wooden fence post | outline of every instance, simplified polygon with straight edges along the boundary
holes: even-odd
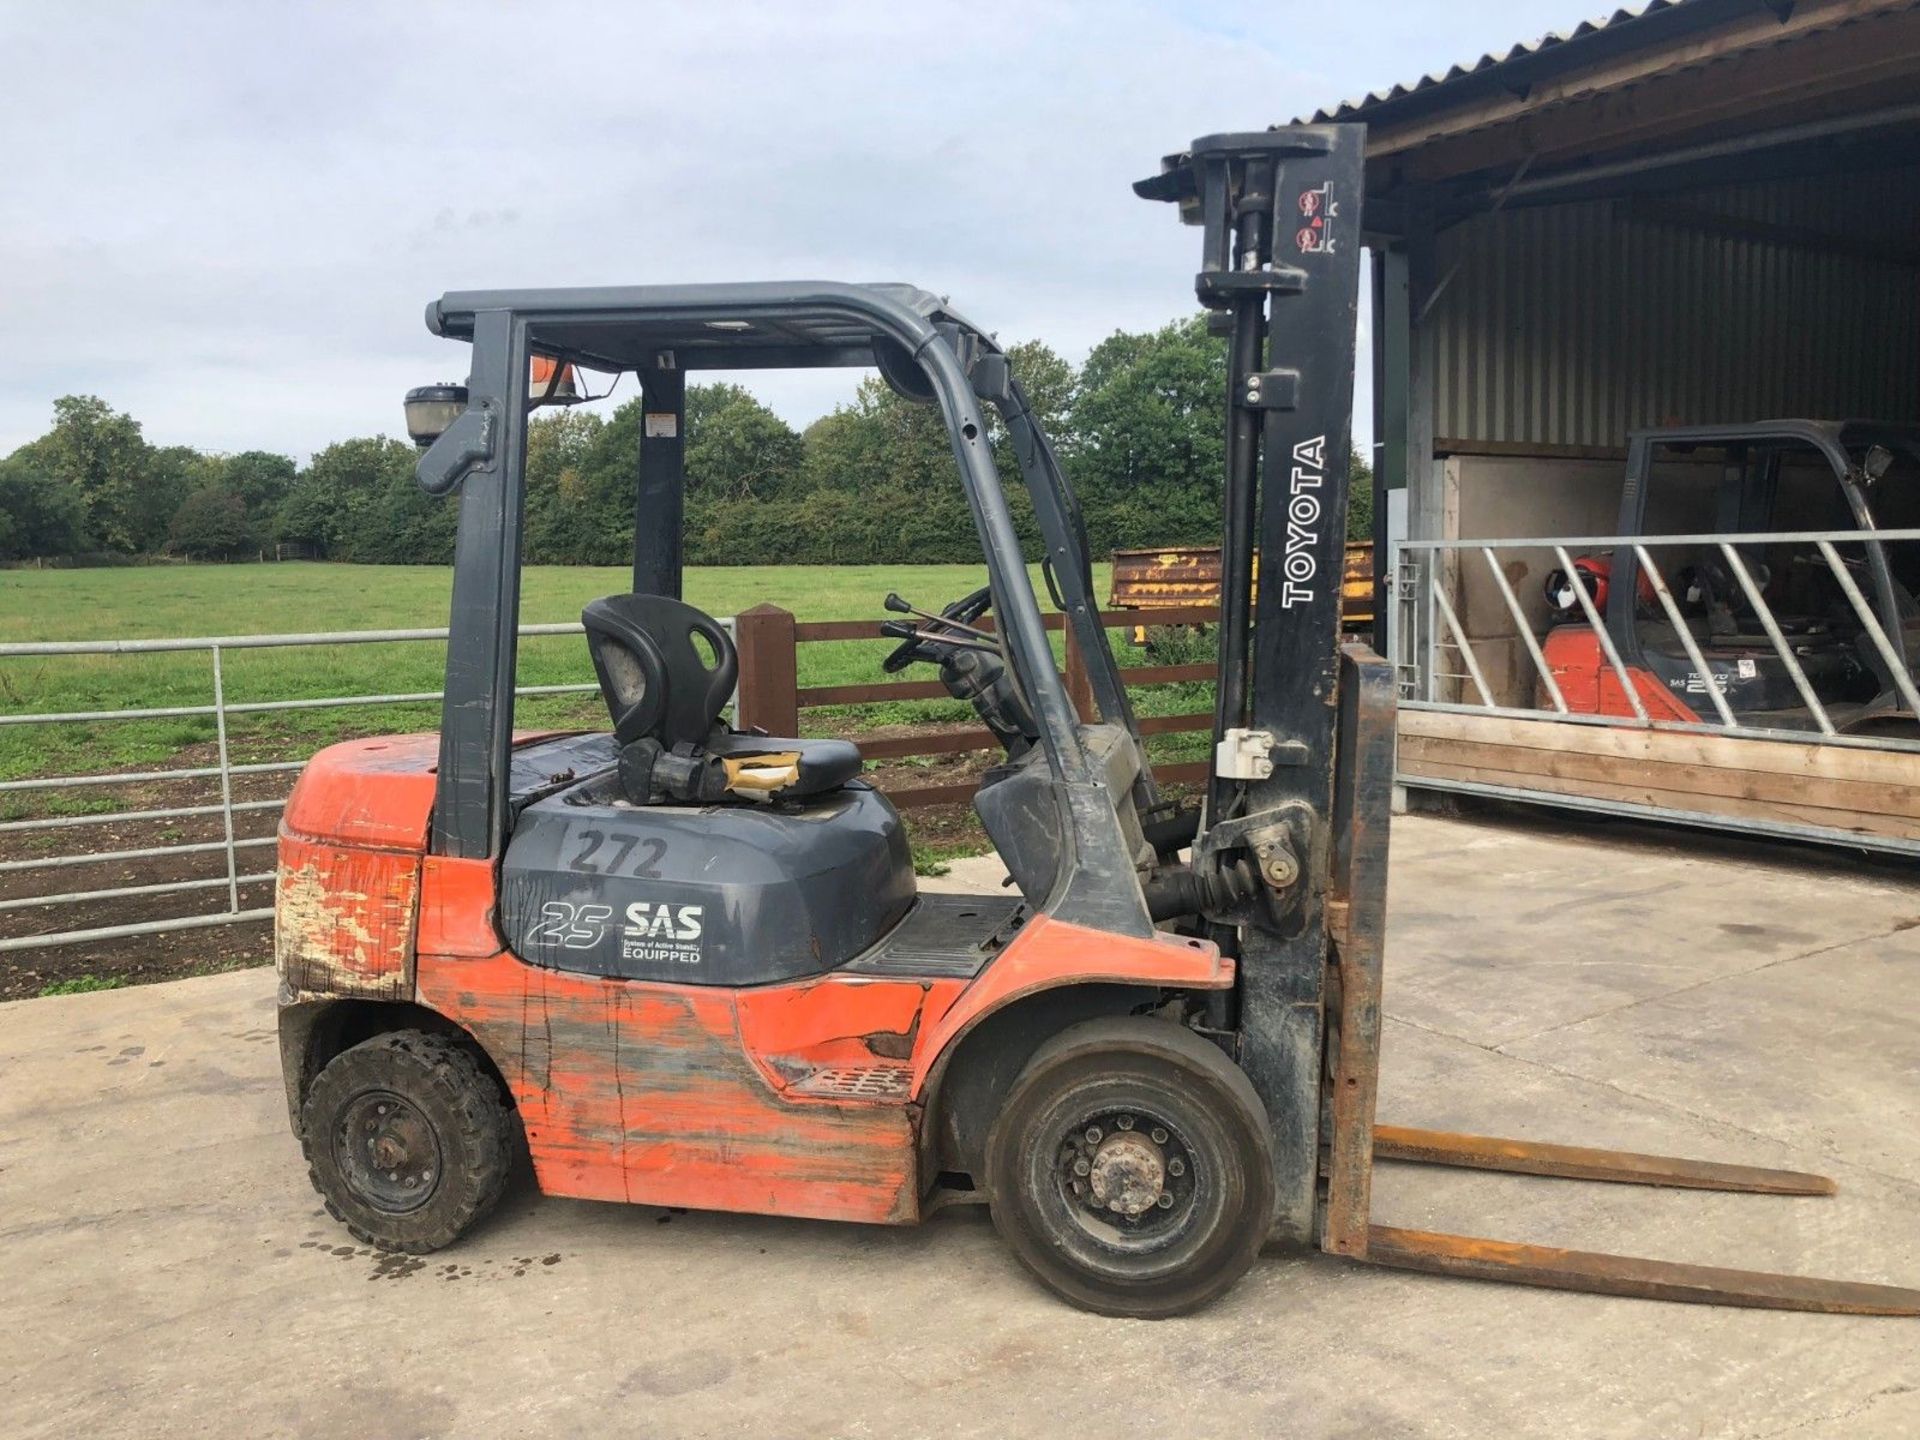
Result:
[[[799,725],[795,618],[790,612],[764,602],[734,616],[734,635],[740,663],[738,725],[741,730],[759,729],[772,736],[798,737]]]
[[[1094,701],[1085,659],[1070,616],[1064,625],[1065,641],[1065,683],[1068,695],[1082,723],[1093,723],[1096,719]]]

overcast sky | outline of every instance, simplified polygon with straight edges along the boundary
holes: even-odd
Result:
[[[306,453],[340,437],[401,430],[400,396],[411,384],[464,375],[464,352],[425,333],[424,303],[448,288],[777,278],[902,279],[942,293],[1005,342],[1041,336],[1075,361],[1108,332],[1155,326],[1191,310],[1198,236],[1128,188],[1198,133],[1259,127],[1577,22],[1600,0],[1344,0],[1344,4],[992,3],[677,0],[643,4],[74,4],[0,0],[0,455],[45,431],[55,395],[92,392],[135,415],[154,443]],[[754,377],[753,388],[798,426],[850,395],[854,377],[830,373]]]

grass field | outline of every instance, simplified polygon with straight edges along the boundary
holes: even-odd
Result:
[[[87,640],[437,627],[446,625],[451,572],[443,567],[387,567],[286,563],[236,566],[181,565],[81,571],[0,571],[0,641]],[[686,578],[689,601],[724,616],[766,601],[806,620],[883,618],[882,599],[890,589],[932,609],[984,582],[981,567],[953,566],[748,567],[692,569]],[[0,658],[0,715],[205,705],[210,699],[210,665],[205,653]],[[222,672],[228,703],[363,694],[429,692],[441,687],[444,649],[436,642],[226,651]],[[0,726],[0,779],[157,765],[216,734],[211,716]],[[299,758],[320,744],[345,735],[437,727],[438,706],[415,704],[233,717],[229,732],[236,760]],[[521,617],[526,624],[575,620],[587,600],[628,588],[628,572],[616,568],[531,567],[524,574]],[[802,685],[878,682],[890,641],[803,644],[798,658]],[[808,733],[849,733],[876,725],[969,719],[966,709],[944,701],[892,703],[803,712]],[[593,679],[582,637],[564,636],[523,640],[519,680],[531,686]],[[521,700],[516,718],[523,724],[605,724],[597,696]],[[1154,686],[1135,693],[1143,714],[1185,713],[1206,707],[1206,686]],[[1194,752],[1198,736],[1168,736],[1155,755]],[[23,815],[22,802],[0,802],[0,819]],[[76,795],[60,807],[83,812],[90,803]],[[1104,599],[1108,576],[1101,565],[1095,579]],[[50,813],[43,791],[32,813]]]

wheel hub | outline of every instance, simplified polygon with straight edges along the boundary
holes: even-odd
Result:
[[[1069,1212],[1081,1227],[1105,1243],[1152,1247],[1184,1229],[1195,1199],[1196,1178],[1186,1141],[1165,1121],[1138,1110],[1115,1109],[1088,1115],[1067,1129],[1057,1153],[1056,1179]]]
[[[373,1091],[358,1097],[344,1109],[336,1139],[336,1154],[341,1170],[351,1187],[367,1202],[390,1213],[406,1213],[424,1204],[432,1194],[443,1163],[438,1139],[426,1117],[411,1103],[390,1091]]]
[[[1141,1215],[1156,1204],[1166,1181],[1166,1161],[1158,1146],[1135,1130],[1123,1130],[1102,1138],[1090,1162],[1088,1181],[1092,1198],[1107,1209],[1129,1217]]]

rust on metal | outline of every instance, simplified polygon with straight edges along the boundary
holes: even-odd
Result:
[[[1153,610],[1218,604],[1220,597],[1220,549],[1207,546],[1173,546],[1150,549],[1123,549],[1112,552],[1110,604],[1114,609]],[[1372,545],[1367,541],[1349,541],[1344,552],[1341,597],[1342,626],[1349,629],[1363,628],[1373,622],[1374,584]]]
[[[1644,1299],[1839,1314],[1920,1317],[1920,1291],[1892,1286],[1703,1266],[1373,1225],[1368,1236],[1366,1260],[1384,1266],[1467,1278]]]
[[[1372,1135],[1374,1158],[1572,1179],[1787,1196],[1827,1196],[1836,1193],[1835,1181],[1817,1174],[1673,1157],[1377,1124]]]
[[[1326,912],[1331,949],[1327,1005],[1329,1019],[1324,1076],[1329,1117],[1323,1161],[1327,1194],[1319,1216],[1319,1245],[1328,1252],[1363,1259],[1368,1237],[1381,1031],[1382,969],[1386,919],[1386,888],[1395,720],[1392,668],[1364,645],[1350,644],[1341,648],[1337,750],[1345,759],[1336,774],[1332,821],[1334,849]]]

